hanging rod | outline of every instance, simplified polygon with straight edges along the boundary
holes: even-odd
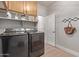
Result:
[[[73,17],[75,18],[70,18],[66,19],[66,17],[62,22],[66,23],[67,22],[75,21],[79,20],[79,18],[77,17]]]

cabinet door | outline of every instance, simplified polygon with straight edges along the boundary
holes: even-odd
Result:
[[[6,2],[5,2],[7,7],[9,8],[7,9],[14,11],[21,12],[28,15],[37,16],[37,2],[35,1],[8,1]]]
[[[7,1],[5,2],[8,9],[14,11],[18,12],[22,12],[23,14],[23,1]]]
[[[25,7],[27,12],[26,13],[26,14],[34,16],[37,16],[37,2],[33,1],[29,1],[25,2]]]

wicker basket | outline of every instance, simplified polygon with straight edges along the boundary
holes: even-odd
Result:
[[[73,27],[71,23],[68,23],[68,26],[64,28],[65,33],[68,34],[73,34],[76,29],[77,28]]]

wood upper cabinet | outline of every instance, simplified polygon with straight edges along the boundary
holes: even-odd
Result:
[[[14,11],[20,12],[28,15],[36,16],[37,14],[37,2],[35,1],[7,1],[5,2],[8,9]]]
[[[25,2],[26,7],[27,11],[27,14],[30,15],[37,16],[37,2],[35,1],[27,1],[29,2]]]
[[[23,13],[23,2],[21,1],[7,1],[5,2],[8,9],[12,11],[21,12]]]

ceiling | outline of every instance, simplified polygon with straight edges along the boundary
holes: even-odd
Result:
[[[54,3],[56,1],[38,1],[38,3],[47,7]]]

